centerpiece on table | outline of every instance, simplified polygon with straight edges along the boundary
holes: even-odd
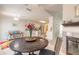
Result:
[[[26,30],[29,30],[30,36],[28,41],[36,40],[34,38],[33,40],[32,33],[35,28],[34,24],[30,23],[25,25]]]

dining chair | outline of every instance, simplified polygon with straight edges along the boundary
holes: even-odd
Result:
[[[39,55],[58,55],[61,47],[62,41],[62,39],[58,37],[57,37],[55,45],[54,51],[47,49],[41,49],[39,53]]]
[[[9,31],[10,40],[13,39],[13,40],[18,39],[24,39],[25,37],[24,38],[24,33],[18,30],[19,31]],[[16,53],[14,50],[14,55],[22,55],[22,53],[17,51]]]
[[[9,31],[10,40],[11,39],[13,39],[24,38],[24,33],[20,31]]]

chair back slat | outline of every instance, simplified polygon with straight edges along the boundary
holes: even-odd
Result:
[[[56,41],[55,48],[54,47],[55,54],[59,54],[60,48],[61,48],[62,40],[61,38],[57,37]]]

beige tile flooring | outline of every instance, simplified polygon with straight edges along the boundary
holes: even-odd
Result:
[[[0,55],[13,55],[14,54],[14,50],[13,52],[10,48],[7,48],[3,50],[0,50]],[[51,42],[53,41],[49,41],[49,43],[47,47],[45,48],[47,49],[54,50],[54,43]],[[39,53],[39,51],[37,51],[34,53],[38,55]],[[28,55],[28,53],[23,53],[23,55]]]

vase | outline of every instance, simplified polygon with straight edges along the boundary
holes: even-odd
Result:
[[[32,38],[32,30],[29,30],[30,34],[30,38]]]
[[[36,38],[32,37],[32,30],[29,30],[29,36],[30,34],[29,38],[26,39],[27,42],[31,42],[36,40]]]

